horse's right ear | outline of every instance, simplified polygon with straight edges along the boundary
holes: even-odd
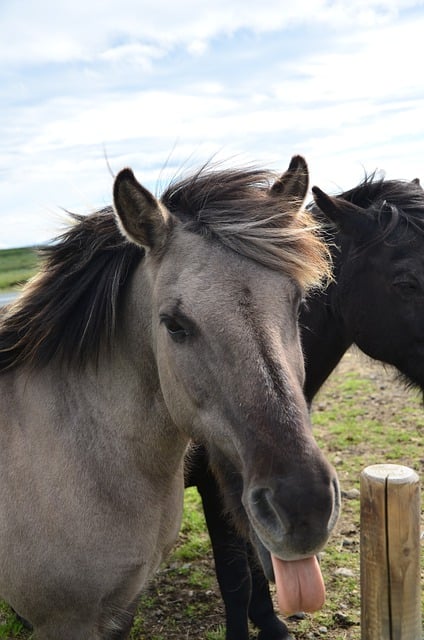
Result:
[[[315,203],[322,213],[339,228],[341,232],[359,240],[371,234],[376,224],[375,219],[364,209],[342,198],[328,195],[316,186],[312,187]]]
[[[292,157],[289,167],[286,171],[271,187],[270,191],[271,195],[282,196],[289,202],[300,206],[302,205],[307,193],[309,184],[309,173],[307,164],[304,158],[300,154]]]
[[[170,214],[150,192],[137,181],[131,169],[126,168],[119,172],[115,180],[113,192],[114,206],[119,225],[124,235],[131,241],[148,249],[159,249],[164,245],[169,233]]]

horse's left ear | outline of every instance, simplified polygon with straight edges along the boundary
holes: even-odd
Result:
[[[315,202],[324,215],[338,227],[340,231],[356,239],[364,238],[371,233],[371,229],[375,227],[375,219],[364,209],[342,198],[329,196],[315,185],[312,189]]]
[[[300,207],[302,205],[307,193],[309,184],[309,173],[307,164],[304,158],[300,154],[292,157],[289,167],[286,171],[271,187],[270,191],[271,195],[282,196],[290,202],[294,203]]]
[[[171,215],[148,190],[138,183],[131,169],[122,169],[115,179],[113,193],[115,211],[122,231],[129,240],[148,249],[159,249],[164,245],[169,233]]]

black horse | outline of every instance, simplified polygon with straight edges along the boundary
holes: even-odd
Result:
[[[396,367],[404,381],[424,391],[424,192],[417,179],[411,182],[378,179],[373,173],[356,187],[332,198],[317,188],[313,189],[315,204],[310,207],[317,219],[328,221],[336,280],[325,290],[309,297],[301,310],[300,321],[306,369],[305,395],[309,403],[350,346],[355,344],[367,355]],[[217,576],[226,611],[226,640],[248,640],[248,617],[259,630],[258,640],[288,640],[290,636],[287,627],[275,614],[266,579],[244,534],[235,530],[225,510],[235,508],[227,503],[227,496],[222,497],[208,464],[208,452],[201,446],[193,451],[186,482],[188,486],[195,485],[199,490],[212,543]]]

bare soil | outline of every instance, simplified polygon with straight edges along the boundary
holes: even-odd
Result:
[[[390,460],[412,467],[423,477],[424,469],[424,416],[420,395],[415,391],[409,390],[397,380],[394,373],[356,351],[349,351],[318,396],[313,406],[313,420],[319,423],[314,429],[319,444],[338,470],[343,496],[342,516],[331,541],[331,550],[324,554],[322,565],[327,588],[327,603],[322,614],[307,617],[299,621],[286,621],[295,640],[309,640],[315,638],[325,638],[329,640],[360,640],[359,538],[359,476],[361,469],[367,465]],[[219,591],[214,575],[213,560],[210,551],[197,560],[187,563],[171,560],[157,575],[144,598],[131,636],[132,640],[224,640],[224,613]],[[336,438],[319,419],[332,411],[343,413],[343,407],[354,412],[355,423],[364,422],[364,432],[358,441],[354,436],[341,448]],[[376,431],[383,425],[391,433],[395,448],[390,450],[385,444],[384,434],[380,441],[370,436],[374,423]],[[357,388],[344,382],[353,374],[353,380],[358,379],[364,383]],[[205,582],[200,586],[191,577],[200,572]],[[258,637],[256,630],[252,629],[251,639]],[[409,437],[403,440],[406,431]],[[399,443],[395,441],[399,432]]]

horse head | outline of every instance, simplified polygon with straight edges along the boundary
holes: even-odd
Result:
[[[366,180],[363,184],[336,197],[329,196],[314,186],[313,191],[317,206],[336,226],[338,230],[336,241],[342,248],[343,260],[339,261],[336,292],[338,310],[351,341],[356,343],[367,355],[395,366],[408,381],[424,389],[424,252],[424,192],[419,182],[379,181]]]
[[[138,183],[130,169],[123,170],[115,180],[114,203],[120,226],[130,241],[144,248],[146,254],[142,268],[150,291],[151,349],[155,357],[161,400],[177,430],[207,447],[225,493],[240,494],[254,535],[274,557],[289,562],[313,557],[326,543],[339,514],[339,493],[336,474],[319,449],[311,433],[308,410],[302,391],[304,371],[297,316],[304,289],[317,283],[328,271],[325,246],[313,229],[312,219],[301,207],[309,184],[305,160],[296,156],[285,174],[270,185],[260,186],[261,174],[229,172],[216,175],[201,173],[164,194],[160,201]]]

